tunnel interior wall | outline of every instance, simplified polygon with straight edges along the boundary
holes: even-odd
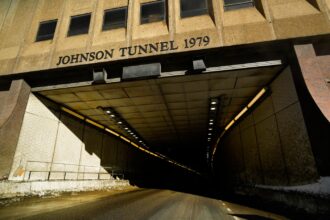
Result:
[[[119,141],[109,138],[100,131],[88,125],[82,121],[58,110],[58,106],[47,101],[41,102],[35,95],[31,93],[29,99],[23,122],[9,179],[12,180],[60,180],[69,179],[73,180],[78,179],[110,179],[109,170],[114,171],[126,169],[126,157],[127,146]]]
[[[257,184],[274,185],[297,185],[314,181],[318,178],[318,173],[315,162],[300,103],[298,99],[290,67],[287,67],[270,85],[270,94],[225,135],[219,146],[220,150],[217,154],[216,161],[216,171],[222,182],[227,182],[228,186],[237,185],[253,185]]]
[[[108,179],[117,175],[120,177],[126,174],[132,173],[144,165],[149,157],[143,155],[127,143],[118,138],[106,133],[102,130],[92,126],[60,110],[56,104],[43,99],[42,101],[31,92],[29,99],[23,122],[9,179],[18,181],[49,180],[77,180]]]
[[[137,149],[126,142],[104,131],[60,110],[59,105],[34,94],[30,93],[28,102],[23,121],[14,158],[12,164],[9,180],[16,181],[49,181],[102,180],[107,180],[117,177],[124,179],[129,180],[131,184],[143,187],[164,188],[186,191],[192,190],[199,186],[200,182],[200,177],[181,168],[179,168],[165,161],[150,155]]]
[[[294,63],[293,67],[294,79],[298,89],[298,93],[312,146],[313,152],[314,153],[318,170],[321,176],[330,176],[330,97],[330,47],[328,41],[320,41],[312,44],[310,43],[306,44],[306,43],[294,45],[294,53],[292,63]]]

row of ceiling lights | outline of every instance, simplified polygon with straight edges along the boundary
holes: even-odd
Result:
[[[113,121],[123,130],[130,136],[136,140],[141,145],[145,147],[146,148],[148,148],[146,144],[143,140],[140,135],[138,135],[136,131],[134,131],[128,123],[121,117],[119,113],[116,112],[113,108],[109,107],[101,107],[101,108],[106,114],[110,116],[111,120]]]
[[[182,168],[191,172],[201,175],[199,172],[186,166],[175,161],[171,159],[166,156],[156,152],[152,152],[152,151],[146,149],[146,144],[142,147],[137,144],[133,141],[130,140],[124,136],[107,127],[96,122],[84,116],[79,114],[74,111],[62,106],[61,109],[62,110],[67,113],[86,122],[103,130],[115,136],[120,138],[128,143],[134,147],[148,154],[166,161],[174,165]],[[110,108],[104,108],[104,112],[109,115],[111,115],[109,116],[115,119],[116,115],[111,113],[116,113]],[[99,107],[100,108],[103,110],[103,108]],[[119,123],[119,124],[123,124],[124,123]],[[125,121],[121,120],[121,122]]]
[[[210,149],[210,145],[215,132],[215,126],[217,115],[219,103],[219,99],[217,98],[211,98],[209,101],[209,115],[207,136],[207,140],[206,155],[207,160],[209,160]]]
[[[187,170],[188,170],[197,174],[200,175],[200,173],[192,169],[173,160],[163,155],[158,153],[154,153],[147,150],[145,148],[149,148],[142,139],[136,132],[134,132],[130,125],[112,108],[110,107],[100,107],[106,114],[110,116],[111,120],[112,120],[128,134],[139,142],[139,144],[143,146],[144,148],[138,147],[137,145],[133,144],[133,146],[137,147],[141,150],[146,152],[152,155],[167,161],[168,162]],[[124,141],[126,138],[124,139],[123,137]]]

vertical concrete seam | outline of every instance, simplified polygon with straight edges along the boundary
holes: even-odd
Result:
[[[60,28],[62,24],[64,19],[63,19],[66,6],[68,1],[63,1],[62,4],[62,6],[59,13],[59,18],[56,20],[58,21],[56,27],[56,28],[52,42],[52,46],[50,52],[50,53],[48,64],[49,69],[51,66],[52,61],[54,57],[55,52],[57,47],[59,38]]]
[[[168,4],[167,7],[168,7],[167,11],[168,21],[168,25],[170,37],[171,40],[174,40],[174,37],[176,33],[176,7],[175,3],[179,1],[168,0]]]
[[[258,158],[259,166],[261,173],[262,180],[263,184],[266,184],[265,178],[264,171],[261,158],[260,147],[259,143],[258,138],[256,127],[256,125],[257,125],[255,121],[254,115],[253,113],[251,114],[253,121],[253,126],[255,134],[256,143],[256,147],[258,152]]]
[[[280,133],[280,130],[278,124],[277,112],[274,111],[274,114],[276,127],[278,134],[278,138],[279,138],[281,154],[283,159],[284,165],[284,171],[287,178],[287,184],[290,184],[291,182],[288,170],[288,166],[286,157],[284,152],[283,145]],[[272,97],[270,97],[271,99],[272,106],[275,111],[275,108]]]
[[[87,44],[86,45],[86,50],[92,49],[91,48],[93,44],[95,33],[96,17],[96,13],[99,6],[99,2],[101,1],[94,1],[93,8],[93,9],[91,13],[92,14],[91,18],[89,31]]]
[[[13,0],[10,0],[10,2],[8,8],[7,8],[5,16],[4,15],[3,21],[0,25],[0,34],[2,30],[2,28],[4,25],[8,15],[11,7],[12,5]]]
[[[241,153],[243,164],[243,171],[245,179],[245,183],[247,182],[247,178],[246,165],[244,150],[244,148],[242,138],[242,133],[240,125],[238,125],[239,135],[240,139],[240,143],[242,154]]]
[[[277,39],[276,33],[274,27],[273,23],[274,19],[274,18],[270,10],[270,9],[269,5],[268,0],[261,0],[262,7],[263,7],[266,18],[266,19],[270,25],[271,27],[271,31],[273,38],[273,39]]]
[[[37,7],[39,3],[39,0],[35,0],[34,7],[34,13],[32,13],[32,16],[30,15],[31,20],[28,23],[25,28],[24,32],[24,36],[21,42],[20,43],[18,53],[16,58],[15,63],[13,66],[13,71],[14,73],[17,69],[20,59],[22,55],[22,52],[24,48],[26,45],[26,39],[31,28],[34,18],[37,16],[35,12],[37,11]]]
[[[215,14],[215,12],[216,8],[220,16],[215,16],[215,20],[219,21],[214,23],[216,23],[217,31],[218,29],[218,34],[220,42],[220,46],[224,46],[224,41],[225,43],[224,36],[224,27],[223,23],[224,9],[223,1],[221,1],[213,0],[212,5]]]
[[[60,126],[61,120],[60,120],[62,116],[62,112],[60,110],[59,112],[58,121],[57,125],[56,136],[53,149],[52,157],[50,167],[50,171],[48,172],[51,172],[53,167],[55,154],[56,150],[57,143],[58,139],[58,137]]]
[[[127,20],[126,37],[126,46],[130,46],[132,43],[133,27],[133,20],[135,7],[134,0],[128,0],[128,11]]]
[[[100,171],[101,167],[104,167],[102,166],[102,162],[104,151],[104,136],[105,134],[103,129],[101,132],[102,136],[101,134],[101,144],[100,159],[100,164],[99,173],[101,170]]]
[[[330,25],[330,4],[329,7],[327,5],[325,1],[326,0],[319,0],[319,2],[317,2],[317,3],[319,7],[321,12],[325,13],[326,17],[327,17],[326,21],[329,27]]]
[[[81,141],[82,142],[81,144],[80,153],[78,167],[77,176],[77,180],[78,178],[80,166],[83,167],[84,167],[83,176],[85,176],[85,167],[81,164],[82,160],[82,155],[84,143],[85,134],[86,124],[84,120],[82,123],[82,125],[83,125]]]

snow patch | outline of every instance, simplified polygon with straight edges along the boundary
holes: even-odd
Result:
[[[330,176],[325,176],[327,177],[321,177],[318,181],[318,182],[310,184],[295,186],[277,186],[259,185],[255,185],[255,187],[260,188],[277,190],[286,191],[307,193],[308,194],[313,194],[318,195],[323,197],[327,197],[330,196]]]

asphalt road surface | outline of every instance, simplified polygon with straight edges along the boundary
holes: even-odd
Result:
[[[149,189],[140,189],[114,195],[106,191],[100,192],[93,192],[64,195],[53,198],[32,198],[4,207],[0,207],[0,219],[103,219],[126,220],[143,220],[147,219],[158,220],[186,220],[232,219],[238,220],[241,219],[260,220],[267,219],[285,219],[287,218],[270,213],[223,201],[195,195],[167,190]]]

